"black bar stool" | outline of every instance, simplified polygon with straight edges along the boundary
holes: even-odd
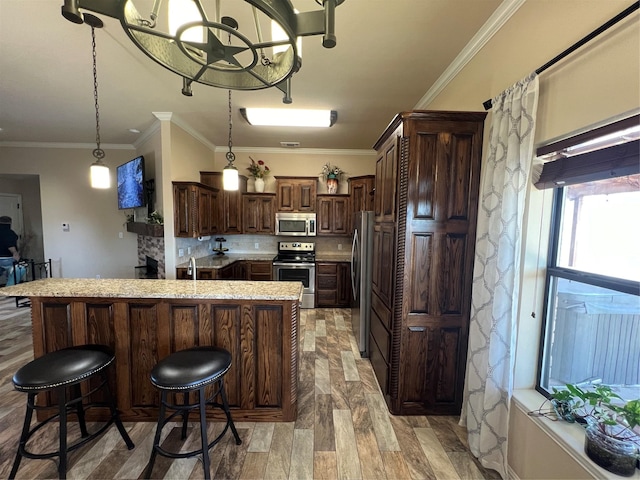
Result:
[[[237,445],[242,443],[231,416],[225,391],[223,378],[231,366],[231,353],[222,348],[205,346],[182,350],[172,354],[160,361],[151,371],[151,383],[161,391],[161,400],[158,422],[150,459],[144,473],[144,478],[150,478],[157,453],[168,458],[186,458],[202,454],[202,459],[205,479],[210,480],[210,471],[209,450],[221,440],[230,426]],[[167,423],[177,415],[182,415],[182,440],[186,438],[189,411],[199,407],[200,419],[201,449],[180,453],[166,451],[159,445],[162,430]],[[227,420],[223,431],[209,444],[207,437],[206,405],[221,408],[225,413]],[[178,405],[167,403],[168,392],[183,393],[184,405]],[[198,390],[198,403],[189,404],[189,392]],[[215,382],[213,394],[207,399],[205,391],[206,387]],[[175,411],[165,419],[167,408]],[[215,401],[219,394],[222,404]]]
[[[128,449],[133,449],[134,445],[121,422],[114,399],[109,388],[107,376],[107,368],[115,359],[113,352],[105,345],[82,345],[63,349],[46,354],[21,367],[13,377],[13,383],[16,390],[28,393],[27,408],[22,432],[15,460],[9,478],[15,478],[22,458],[45,459],[59,456],[58,472],[60,480],[66,478],[67,462],[67,454],[102,434],[114,421]],[[35,454],[27,450],[26,445],[31,436],[57,416],[59,420],[59,450],[52,452]],[[35,406],[36,395],[48,391],[54,391],[58,400],[58,412],[31,428],[30,427],[34,410],[41,410],[51,407]],[[85,411],[90,408],[99,406],[109,406],[111,415],[110,419],[95,432],[90,435],[86,428]],[[77,414],[82,438],[71,446],[67,446],[67,414],[73,411]],[[79,385],[95,375],[100,375],[102,383],[83,396]],[[106,402],[94,402],[83,405],[83,399],[102,389],[106,397]],[[66,393],[69,386],[71,394],[69,400]]]

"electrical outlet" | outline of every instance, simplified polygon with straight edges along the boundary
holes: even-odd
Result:
[[[123,232],[119,232],[118,236],[119,236],[120,239],[123,239]]]
[[[342,244],[338,244],[338,246],[337,244],[338,250],[342,250]]]
[[[259,249],[259,244],[257,241],[254,245],[255,250],[256,249]]]
[[[187,254],[190,255],[191,253],[191,247],[188,247],[187,250]]]
[[[178,248],[178,255],[179,257],[183,257],[184,255],[184,249],[180,248],[179,250]]]

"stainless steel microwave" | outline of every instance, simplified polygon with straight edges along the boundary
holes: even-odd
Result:
[[[276,215],[276,235],[291,236],[316,236],[316,213],[299,213],[277,212]]]

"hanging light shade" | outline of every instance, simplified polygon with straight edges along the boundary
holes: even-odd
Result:
[[[322,0],[322,10],[297,13],[289,0],[235,0],[224,3],[220,0],[155,0],[150,12],[139,12],[132,0],[64,0],[62,16],[75,23],[83,23],[87,10],[118,19],[130,39],[150,58],[183,78],[182,92],[186,95],[191,95],[190,82],[229,89],[253,90],[275,87],[285,93],[284,102],[290,102],[291,76],[301,68],[298,38],[305,36],[323,35],[322,44],[326,49],[336,46],[335,25],[335,8],[345,0]],[[280,36],[271,39],[263,38],[262,30],[269,31],[273,22]],[[170,10],[179,11],[186,16],[176,25],[170,18]],[[244,23],[241,31],[224,20],[231,17],[236,26],[239,19]],[[233,41],[226,45],[221,39],[226,34],[231,35]],[[151,2],[136,1],[147,7]]]
[[[237,191],[239,188],[239,176],[237,168],[231,163],[224,167],[223,172],[223,189],[229,191]]]
[[[110,169],[100,160],[98,160],[92,164],[90,168],[90,179],[92,188],[101,189],[106,189],[110,188]]]

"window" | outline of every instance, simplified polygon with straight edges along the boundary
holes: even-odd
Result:
[[[626,157],[635,155],[635,160],[626,162],[632,167],[616,170],[616,147],[608,152],[613,160],[603,161],[603,150],[570,159],[562,158],[547,170],[546,188],[551,184],[556,188],[545,294],[546,301],[537,388],[544,393],[567,383],[580,384],[601,383],[614,386],[624,397],[626,392],[636,399],[640,388],[640,173],[637,141],[627,144]],[[571,176],[570,171],[579,171],[579,175]],[[554,178],[549,181],[549,172],[554,172]]]

